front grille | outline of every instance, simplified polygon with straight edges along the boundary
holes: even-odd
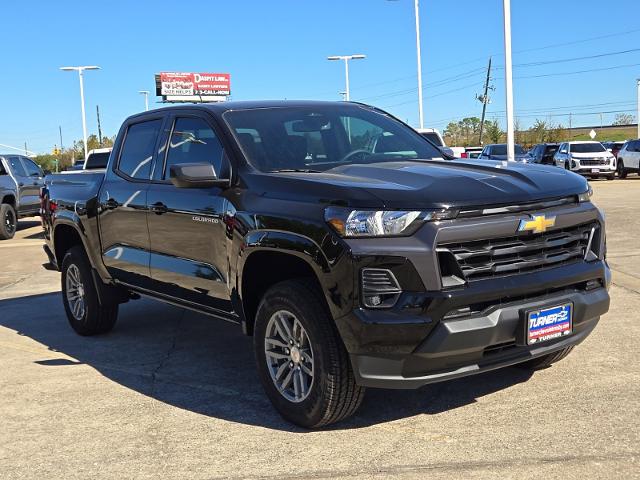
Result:
[[[608,165],[610,160],[606,159],[589,159],[585,158],[581,159],[579,158],[575,160],[579,160],[581,166],[595,166]]]
[[[587,248],[591,249],[597,245],[595,238],[599,227],[596,223],[591,223],[547,232],[540,234],[526,234],[518,236],[498,238],[459,243],[438,244],[439,258],[453,255],[463,277],[469,281],[492,277],[528,272],[584,260]]]

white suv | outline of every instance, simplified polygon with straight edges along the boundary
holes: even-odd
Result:
[[[640,140],[632,140],[625,143],[618,153],[618,170],[617,168],[618,175],[621,179],[626,178],[627,174],[634,172],[640,174]]]
[[[612,153],[607,150],[600,142],[590,141],[574,141],[562,143],[554,156],[555,165],[586,176],[595,177],[605,176],[609,181],[615,179],[616,165],[616,160]]]

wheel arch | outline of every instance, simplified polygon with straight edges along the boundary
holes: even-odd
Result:
[[[239,304],[235,307],[240,309],[243,329],[246,334],[251,335],[253,331],[253,326],[256,312],[261,299],[267,289],[279,282],[296,278],[308,278],[320,291],[331,313],[335,315],[335,309],[327,293],[326,282],[331,273],[328,261],[321,249],[314,241],[301,235],[286,232],[274,231],[255,231],[245,237],[244,247],[240,255],[237,272],[237,290],[239,294]]]

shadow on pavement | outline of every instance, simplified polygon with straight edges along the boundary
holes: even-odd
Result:
[[[31,228],[42,225],[41,224],[41,222],[38,218],[38,220],[28,220],[20,219],[18,222],[16,230],[17,231],[25,230]]]
[[[11,299],[0,301],[0,325],[32,339],[48,348],[51,353],[44,358],[35,362],[43,368],[71,368],[79,364],[87,364],[117,383],[176,407],[205,415],[241,423],[294,432],[305,432],[283,420],[272,407],[262,389],[255,369],[251,338],[243,335],[238,326],[175,307],[148,300],[138,300],[121,306],[119,319],[114,331],[107,335],[94,337],[82,337],[75,334],[68,325],[59,292]],[[473,403],[480,397],[528,380],[531,374],[515,367],[471,377],[427,386],[417,390],[369,390],[358,414],[332,429],[358,428],[422,414],[433,415]],[[57,351],[76,360],[55,358]]]

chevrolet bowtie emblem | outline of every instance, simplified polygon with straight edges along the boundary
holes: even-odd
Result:
[[[551,217],[547,218],[543,215],[533,216],[532,220],[521,220],[518,229],[521,232],[526,231],[530,231],[534,233],[543,233],[549,228],[554,226],[556,217]]]

